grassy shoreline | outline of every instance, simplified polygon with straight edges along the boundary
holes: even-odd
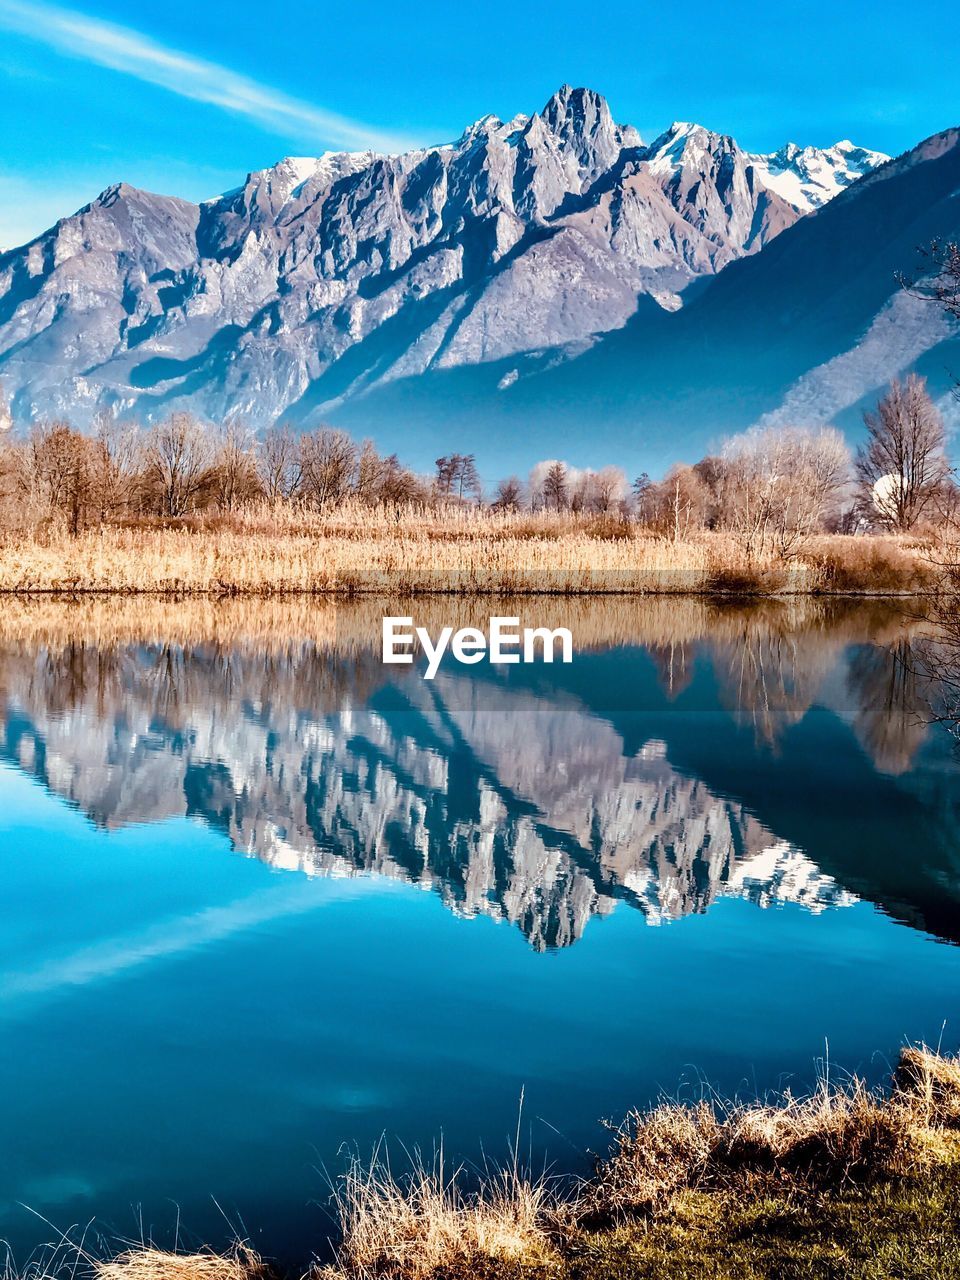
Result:
[[[326,517],[310,516],[277,527],[252,513],[218,521],[109,526],[72,536],[60,526],[0,535],[0,594],[85,595],[89,594],[211,596],[353,595],[392,592],[414,595],[574,595],[583,594],[766,595],[915,595],[934,591],[939,579],[936,550],[919,541],[895,536],[821,535],[810,539],[799,553],[785,560],[771,551],[749,553],[732,534],[706,531],[677,542],[623,520],[587,520],[567,515],[518,516],[443,512],[396,520],[380,512]]]
[[[613,1133],[611,1149],[596,1161],[593,1176],[575,1184],[528,1177],[516,1162],[468,1181],[443,1166],[442,1154],[426,1164],[416,1159],[398,1176],[383,1157],[351,1165],[333,1189],[340,1236],[332,1261],[306,1263],[306,1280],[625,1280],[644,1277],[661,1280],[876,1280],[960,1277],[960,1060],[916,1046],[903,1049],[889,1089],[875,1092],[853,1077],[838,1085],[825,1081],[807,1098],[786,1094],[772,1101],[724,1105],[712,1097],[693,1105],[670,1102],[630,1114]],[[106,1261],[86,1258],[96,1280],[268,1280],[275,1272],[247,1244],[224,1253],[176,1254],[150,1246],[129,1249]]]

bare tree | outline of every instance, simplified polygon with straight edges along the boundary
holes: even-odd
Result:
[[[720,522],[722,494],[726,475],[726,464],[721,456],[709,455],[694,464],[693,468],[705,487],[704,491],[706,500],[702,518],[704,526],[711,529],[716,528]]]
[[[381,458],[372,441],[363,440],[357,460],[354,487],[354,495],[370,505],[375,505],[379,502],[385,467],[385,459]]]
[[[21,457],[19,488],[25,497],[49,515],[65,517],[72,534],[76,535],[89,523],[93,508],[93,446],[90,440],[63,421],[36,424],[31,430]]]
[[[570,509],[575,513],[586,511],[598,514],[607,514],[617,508],[626,498],[628,490],[625,474],[619,467],[607,466],[598,471],[590,469],[579,470],[567,469],[566,480]]]
[[[214,439],[213,452],[210,468],[210,483],[215,502],[220,510],[228,512],[235,510],[237,506],[256,497],[261,490],[254,449],[252,432],[238,419],[231,419],[221,426]]]
[[[473,497],[479,502],[482,496],[479,476],[474,455],[468,454],[461,457],[459,471],[457,477],[457,495],[462,500],[466,497]]]
[[[863,415],[869,438],[857,453],[856,468],[862,496],[872,506],[878,522],[897,530],[909,530],[934,509],[935,499],[949,478],[950,470],[945,454],[945,436],[942,418],[927,392],[925,379],[911,373],[903,383],[895,379],[875,410]]]
[[[302,476],[301,485],[303,496],[321,511],[340,504],[352,491],[358,455],[356,444],[346,432],[329,427],[323,427],[300,438],[300,453]]]
[[[929,246],[919,251],[923,264],[918,278],[910,279],[900,276],[900,283],[913,295],[939,304],[955,317],[960,319],[960,242],[935,240]]]
[[[495,498],[492,507],[498,511],[519,511],[523,504],[523,485],[519,478],[514,475],[500,481],[497,486]]]
[[[456,453],[438,458],[435,463],[436,469],[435,488],[439,497],[455,497],[461,500],[469,496],[480,498],[480,485],[474,454],[466,455]]]
[[[9,433],[0,435],[0,521],[5,527],[19,523],[23,509],[23,502],[18,500],[18,482],[20,475],[21,448],[11,439]]]
[[[76,463],[74,432],[65,421],[35,422],[29,433],[24,454],[23,487],[32,499],[49,511],[64,508],[71,475]]]
[[[196,507],[205,483],[212,458],[212,451],[209,436],[196,418],[186,412],[176,412],[152,429],[147,440],[146,453],[145,481],[162,515],[180,517]]]
[[[287,424],[268,428],[259,443],[256,453],[256,464],[260,486],[266,499],[272,504],[294,498],[300,489],[302,472],[299,440]]]
[[[750,431],[728,441],[723,453],[724,469],[719,484],[720,520],[740,535],[748,555],[759,556],[771,549],[784,558],[796,556],[811,535],[819,530],[839,506],[850,481],[850,454],[841,434],[834,429],[771,428]]]
[[[616,509],[625,501],[628,491],[626,477],[622,469],[615,466],[607,466],[591,474],[588,489],[588,505],[591,510],[599,514],[608,514]]]
[[[136,505],[138,481],[143,467],[142,435],[134,423],[119,423],[111,410],[103,410],[95,418],[92,445],[91,468],[92,495],[98,521],[103,524],[121,516]]]
[[[693,529],[702,527],[708,500],[707,490],[703,481],[692,466],[682,464],[673,467],[667,474],[660,488],[662,516],[661,521],[675,543],[689,535]]]
[[[554,461],[549,466],[544,477],[542,485],[542,493],[545,506],[550,507],[559,512],[567,508],[569,495],[568,486],[568,471],[566,465],[560,461]]]
[[[572,471],[568,469],[566,476],[566,486],[569,509],[575,514],[579,514],[587,508],[590,495],[590,484],[593,473],[587,470],[580,470]]]
[[[400,463],[395,453],[382,460],[383,464],[379,487],[379,502],[384,505],[392,505],[398,513],[402,507],[417,503],[425,504],[428,500],[429,492],[428,485]]]
[[[434,484],[438,496],[445,497],[452,493],[459,455],[443,455],[435,460],[436,474]]]

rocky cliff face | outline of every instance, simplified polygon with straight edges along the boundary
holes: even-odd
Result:
[[[723,436],[755,425],[835,425],[858,442],[864,410],[872,409],[893,378],[913,370],[924,376],[951,433],[960,429],[960,405],[954,393],[960,358],[960,324],[937,305],[904,289],[899,280],[932,269],[917,247],[960,238],[960,130],[953,127],[850,184],[827,202],[767,241],[761,252],[745,253],[683,296],[683,304],[672,314],[644,296],[624,328],[604,334],[572,361],[557,351],[532,351],[496,362],[452,369],[429,368],[415,378],[381,383],[337,411],[337,423],[356,432],[381,431],[385,439],[414,440],[430,460],[445,450],[454,405],[457,437],[470,442],[494,476],[507,474],[534,459],[560,455],[575,466],[595,465],[598,458],[615,459],[632,471],[665,469],[678,460],[694,461],[715,448]],[[672,170],[661,174],[680,203],[697,187],[677,165],[692,139],[664,143]],[[779,186],[786,172],[766,156],[768,179]]]
[[[63,414],[82,424],[105,404],[146,417],[184,406],[217,419],[236,412],[257,426],[285,415],[307,423],[372,385],[426,372],[480,364],[547,347],[567,356],[631,318],[644,294],[675,310],[688,283],[755,252],[790,225],[886,158],[842,142],[826,151],[789,146],[772,156],[757,156],[698,126],[677,125],[647,147],[633,128],[617,124],[600,94],[565,86],[534,116],[480,119],[454,143],[394,156],[361,153],[285,159],[271,169],[250,174],[241,187],[199,207],[117,185],[30,244],[0,256],[0,374],[18,418]]]

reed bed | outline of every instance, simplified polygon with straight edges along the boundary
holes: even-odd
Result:
[[[705,531],[677,542],[620,518],[450,510],[393,512],[352,506],[325,516],[285,508],[278,513],[258,508],[223,518],[196,518],[169,524],[109,525],[72,536],[62,526],[48,525],[0,534],[0,591],[4,592],[247,595],[403,592],[414,594],[512,593],[516,594],[681,593],[745,594],[834,593],[912,593],[929,589],[936,580],[923,547],[901,538],[826,536],[810,540],[802,554],[785,562],[772,555],[750,556],[734,534]]]
[[[697,546],[672,547],[669,557],[657,541],[624,540],[622,545],[575,533],[563,539],[468,536],[439,540],[428,531],[413,529],[342,533],[337,531],[269,535],[223,530],[215,534],[187,529],[112,529],[78,536],[22,539],[0,543],[0,590],[24,592],[164,592],[213,594],[366,593],[390,590],[421,594],[463,594],[488,591],[566,593],[633,590],[700,589],[707,580],[710,564],[704,548]],[[665,572],[678,579],[674,585],[663,579]]]

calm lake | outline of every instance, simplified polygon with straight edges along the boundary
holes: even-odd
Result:
[[[908,657],[918,625],[893,604],[769,604],[749,610],[665,599],[514,605],[525,621],[571,626],[577,650],[571,666],[443,666],[435,682],[379,662],[379,618],[397,605],[5,604],[0,622],[0,1032],[0,1233],[18,1253],[90,1219],[107,1234],[219,1244],[241,1229],[269,1256],[302,1261],[329,1230],[323,1202],[348,1149],[368,1153],[385,1133],[393,1153],[442,1138],[450,1160],[503,1159],[519,1123],[524,1154],[577,1173],[607,1141],[600,1122],[666,1093],[699,1096],[704,1080],[728,1094],[810,1086],[826,1052],[833,1072],[856,1070],[879,1082],[905,1038],[956,1049],[960,1038],[960,773],[954,738],[931,719]],[[470,608],[436,602],[411,611],[453,623]],[[475,619],[511,609],[473,607]]]

